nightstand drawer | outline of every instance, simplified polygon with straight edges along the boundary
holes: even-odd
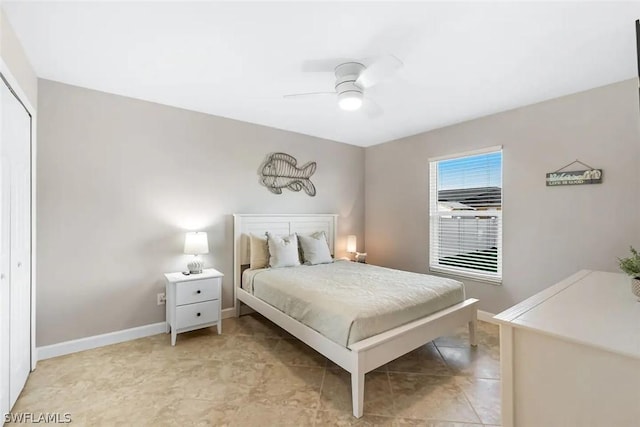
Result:
[[[208,278],[178,283],[176,287],[176,305],[180,306],[181,305],[194,303],[217,299],[219,298],[219,292],[220,278]]]
[[[176,308],[176,327],[178,329],[196,325],[218,321],[219,311],[219,301],[217,300],[180,306]]]

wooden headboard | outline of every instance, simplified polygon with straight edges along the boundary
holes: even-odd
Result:
[[[286,235],[294,233],[310,233],[318,231],[325,231],[331,252],[335,256],[335,246],[338,215],[334,214],[234,214],[234,305],[235,303],[235,288],[241,285],[242,266],[249,264],[250,249],[249,238],[250,233],[262,235],[267,231],[277,235]]]

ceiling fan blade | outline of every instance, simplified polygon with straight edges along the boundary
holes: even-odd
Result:
[[[303,99],[320,97],[328,95],[332,95],[335,96],[337,92],[311,92],[313,93],[308,93],[288,94],[283,96],[283,98],[288,99]]]
[[[328,59],[312,60],[307,60],[303,62],[302,67],[302,72],[334,72],[336,66],[343,63],[353,61],[352,59],[338,58],[332,58]]]
[[[377,84],[396,73],[404,64],[398,58],[393,55],[385,55],[377,60],[362,71],[356,81],[355,84],[364,89],[368,88]]]
[[[383,109],[374,101],[371,98],[365,97],[362,108],[363,113],[370,118],[375,118],[381,116],[383,113]]]

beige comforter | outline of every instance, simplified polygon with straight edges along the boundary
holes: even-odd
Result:
[[[435,276],[407,272],[347,261],[338,261],[330,264],[272,269],[247,270],[243,277],[243,289],[339,344],[347,347],[351,344],[393,328],[431,314],[465,300],[464,285],[459,281]]]

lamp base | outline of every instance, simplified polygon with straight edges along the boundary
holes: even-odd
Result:
[[[190,274],[201,274],[203,270],[203,263],[201,259],[197,256],[194,256],[194,259],[190,262],[189,262],[187,266]]]

